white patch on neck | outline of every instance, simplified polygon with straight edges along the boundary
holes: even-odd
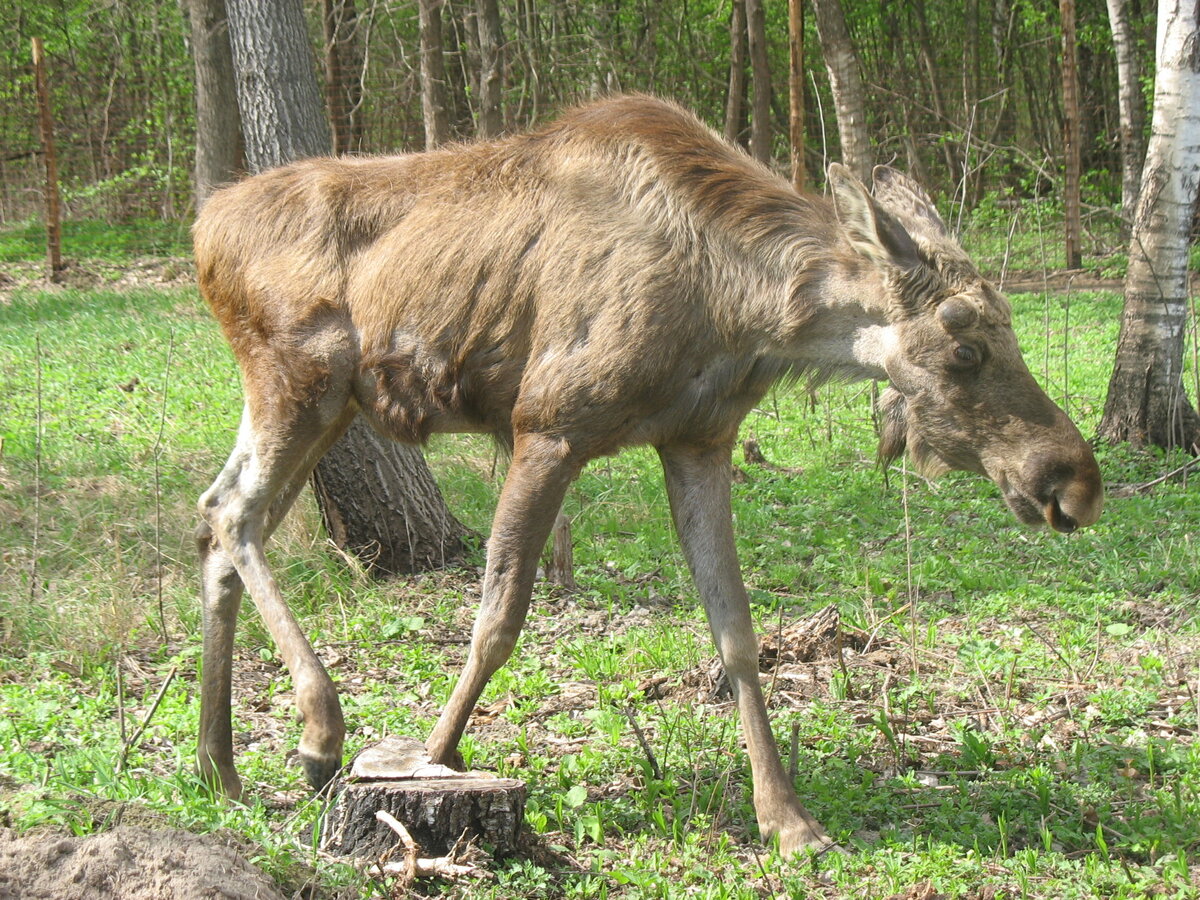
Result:
[[[899,338],[893,325],[871,325],[858,330],[853,340],[852,353],[856,362],[865,369],[874,371],[876,377],[887,378],[886,362],[895,354]]]

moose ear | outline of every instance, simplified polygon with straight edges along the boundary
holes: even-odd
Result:
[[[947,238],[949,231],[937,211],[932,201],[918,183],[906,175],[888,166],[876,166],[873,171],[873,195],[877,203],[898,219],[901,224],[913,234],[932,239]]]
[[[835,163],[829,167],[828,179],[838,220],[854,250],[878,263],[891,265],[910,270],[921,264],[920,253],[912,237],[899,221],[874,201],[862,183],[843,165]]]

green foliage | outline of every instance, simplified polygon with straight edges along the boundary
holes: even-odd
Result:
[[[59,172],[66,215],[126,221],[143,218],[178,219],[191,205],[190,171],[193,152],[193,67],[185,40],[183,5],[155,3],[98,3],[91,0],[72,0],[62,3],[5,4],[0,13],[0,139],[8,156],[0,185],[2,220],[24,219],[39,210],[44,183],[29,38],[43,37]]]
[[[62,238],[64,257],[75,260],[95,260],[118,264],[141,256],[174,257],[191,256],[191,243],[187,226],[177,222],[157,220],[144,220],[118,228],[98,220],[76,220],[63,222]],[[14,263],[37,259],[45,253],[46,234],[44,225],[38,221],[0,229],[0,263]]]
[[[29,37],[44,37],[66,216],[127,221],[144,218],[187,219],[193,209],[190,183],[195,151],[194,77],[183,4],[34,0],[0,7],[0,142],[7,150],[0,182],[0,221],[19,221],[39,212],[44,177],[40,161]],[[957,215],[992,196],[1041,202],[1061,191],[1060,74],[1057,12],[1052,5],[1015,1],[999,18],[947,3],[898,4],[859,0],[843,7],[867,90],[864,113],[877,161],[904,160]],[[512,131],[537,123],[567,105],[610,91],[646,91],[678,99],[718,127],[724,123],[731,63],[730,4],[713,0],[586,0],[535,7],[508,0],[498,5],[506,42],[503,90],[506,125]],[[420,54],[416,7],[410,3],[360,9],[355,48],[347,48],[347,70],[361,75],[360,134],[355,151],[392,152],[423,147],[420,84],[412,61]],[[1111,209],[1119,200],[1116,80],[1108,21],[1102,3],[1080,6],[1078,28],[1085,131],[1085,190],[1090,206]],[[466,0],[450,0],[442,6],[451,123],[457,138],[471,138],[478,118],[476,7]],[[813,14],[803,26],[806,156],[814,184],[838,153],[835,108]],[[782,168],[789,155],[787,4],[765,4],[774,157]],[[1153,70],[1153,5],[1132,10],[1143,77]],[[325,53],[318,3],[306,5],[314,54]],[[746,140],[749,113],[743,108],[738,138]]]

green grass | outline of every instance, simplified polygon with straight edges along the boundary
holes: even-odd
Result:
[[[957,474],[932,485],[894,468],[886,483],[875,465],[869,385],[772,392],[744,424],[772,466],[737,463],[745,476],[733,489],[739,549],[761,630],[770,634],[828,604],[874,641],[864,652],[784,666],[765,677],[781,746],[796,726],[799,795],[849,851],[810,863],[784,863],[758,842],[747,765],[730,704],[709,694],[710,639],[673,536],[655,454],[641,450],[591,464],[568,495],[580,592],[569,595],[541,583],[516,656],[489,686],[463,750],[474,764],[526,779],[530,792],[526,820],[543,853],[492,863],[492,880],[414,886],[417,894],[457,897],[921,897],[926,883],[945,897],[1197,897],[1200,791],[1198,624],[1200,506],[1189,478],[1112,496],[1100,524],[1071,537],[1022,529],[987,482]],[[194,504],[231,447],[241,401],[233,360],[192,288],[16,288],[0,315],[0,823],[84,834],[140,817],[202,832],[230,828],[262,848],[258,862],[289,885],[315,878],[324,896],[384,896],[381,886],[315,852],[311,831],[321,814],[287,755],[297,742],[289,678],[249,603],[243,611],[236,660],[235,727],[238,763],[252,800],[246,807],[213,801],[191,775],[198,701]],[[479,585],[473,567],[376,584],[326,551],[314,505],[307,495],[271,544],[276,575],[343,692],[352,753],[388,733],[427,734],[461,664]],[[1101,411],[1121,304],[1113,293],[1013,297],[1025,355],[1048,391],[1091,434]],[[505,468],[485,441],[455,437],[435,440],[428,454],[454,510],[484,532]],[[1175,456],[1098,448],[1109,484],[1143,483],[1184,462]],[[124,746],[170,676],[162,701],[139,742]],[[634,715],[659,765],[656,771],[628,723]]]
[[[65,258],[77,260],[96,260],[108,262],[126,262],[130,257],[151,256],[189,256],[192,249],[187,224],[148,219],[133,225],[115,225],[95,220],[67,221],[62,223],[62,251]],[[43,259],[46,253],[46,228],[39,222],[31,222],[20,226],[11,226],[0,230],[0,265]]]

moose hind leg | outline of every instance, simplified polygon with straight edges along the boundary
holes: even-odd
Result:
[[[244,585],[229,554],[223,549],[207,522],[201,522],[196,532],[201,571],[202,631],[203,637],[201,707],[197,752],[200,777],[221,793],[234,799],[240,799],[242,786],[233,759],[231,711],[232,656],[237,619],[244,590]],[[265,532],[268,537],[293,504],[307,477],[298,473],[271,506]]]
[[[713,448],[675,447],[659,448],[675,526],[691,572],[706,609],[716,646],[735,696],[743,726],[752,773],[754,805],[764,841],[777,836],[784,856],[806,848],[825,848],[831,844],[823,828],[800,803],[782,765],[770,726],[758,674],[758,641],[752,625],[748,600],[740,573],[732,527],[730,495],[731,444]]]
[[[258,434],[245,413],[236,446],[225,468],[201,499],[200,508],[205,521],[198,531],[203,569],[204,645],[199,761],[201,774],[216,782],[225,793],[236,797],[242,789],[233,764],[230,706],[231,659],[236,618],[244,584],[264,620],[293,679],[299,718],[305,723],[298,754],[312,786],[322,788],[340,768],[345,727],[335,687],[285,603],[266,562],[263,543],[291,506],[319,456],[343,431],[355,414],[348,409],[334,422],[320,429],[293,430],[290,440]]]
[[[197,529],[196,536],[200,561],[203,647],[202,658],[201,708],[197,749],[197,765],[202,779],[217,791],[234,799],[240,799],[242,788],[233,760],[231,709],[232,657],[236,622],[243,592],[243,584],[228,556],[221,548],[208,524],[203,522]]]
[[[461,769],[462,763],[457,748],[472,710],[491,676],[506,662],[513,650],[526,617],[538,561],[566,491],[583,463],[571,457],[564,441],[540,435],[521,434],[515,439],[513,460],[498,503],[489,540],[481,603],[475,622],[467,662],[447,704],[425,746],[433,761]]]

